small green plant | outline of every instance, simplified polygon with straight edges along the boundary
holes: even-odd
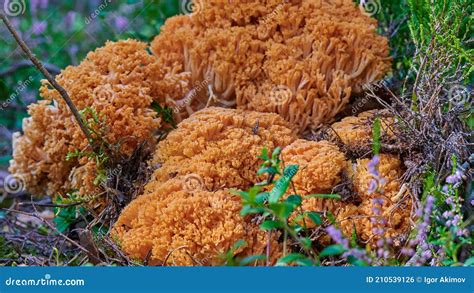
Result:
[[[85,208],[80,205],[84,202],[84,198],[79,197],[76,193],[69,193],[66,198],[61,197],[57,197],[53,202],[58,206],[54,208],[55,217],[53,221],[57,230],[61,233],[66,232],[70,228],[72,224],[76,223],[79,219],[86,216],[87,212]]]
[[[84,150],[75,150],[67,154],[66,159],[68,161],[74,159],[79,159],[86,157],[96,162],[96,170],[97,174],[93,185],[98,185],[107,181],[107,175],[106,166],[109,160],[109,154],[110,146],[105,139],[105,134],[107,133],[108,129],[106,122],[106,117],[101,117],[94,108],[88,107],[80,111],[81,118],[82,118],[93,137],[93,141],[92,143],[98,146],[97,151],[88,149]]]
[[[246,266],[259,261],[264,261],[267,257],[263,255],[255,255],[243,258],[236,256],[236,254],[240,248],[244,247],[247,245],[246,241],[242,240],[240,240],[235,243],[231,249],[219,256],[224,261],[224,265],[229,266]]]
[[[160,117],[161,117],[164,122],[172,126],[172,128],[176,128],[177,126],[175,120],[174,122],[173,114],[173,110],[171,107],[163,106],[155,102],[153,102],[152,105],[153,110],[155,110],[159,116]]]

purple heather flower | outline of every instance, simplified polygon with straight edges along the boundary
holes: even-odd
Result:
[[[372,231],[374,235],[382,235],[384,232],[385,231],[381,228],[373,228]]]
[[[460,221],[461,221],[461,217],[459,215],[455,215],[453,218],[452,223],[454,226],[457,226]]]
[[[326,231],[333,240],[334,241],[338,244],[340,244],[344,246],[344,247],[348,247],[348,240],[344,238],[340,230],[336,228],[332,225],[330,225],[330,226],[326,228]]]
[[[424,242],[422,244],[421,242],[420,248],[425,251],[426,250],[430,249],[429,248],[429,247],[428,243]]]
[[[450,184],[454,184],[462,182],[464,173],[460,170],[456,170],[454,174],[449,176],[446,178],[446,182]]]
[[[49,0],[39,0],[40,4],[40,8],[45,9],[48,7]]]
[[[65,20],[64,19],[65,26],[67,30],[71,30],[73,26],[76,14],[77,13],[73,11],[69,11],[66,15]]]
[[[425,217],[428,216],[428,218],[431,214],[431,210],[432,211],[435,199],[433,196],[430,195],[426,198],[426,202],[424,210],[425,216]]]
[[[128,26],[129,22],[127,18],[123,16],[117,16],[114,20],[114,24],[118,31],[122,31]]]
[[[388,251],[383,249],[384,248],[380,248],[377,250],[377,254],[379,258],[387,258],[389,257],[389,253]]]
[[[445,201],[446,204],[451,205],[453,202],[453,198],[452,197],[448,197]]]
[[[421,208],[420,208],[416,210],[415,213],[416,217],[420,218],[423,214],[423,212]]]
[[[431,258],[432,254],[430,250],[427,250],[422,253],[422,257],[425,259],[427,259]]]
[[[470,203],[472,207],[473,205],[474,207],[474,199],[472,199]]]
[[[377,180],[373,179],[371,179],[369,183],[368,189],[368,193],[371,194],[375,192],[378,188],[378,184]]]
[[[384,240],[382,239],[377,240],[377,243],[376,243],[378,247],[383,247],[384,245]]]
[[[453,216],[453,213],[450,211],[446,211],[442,214],[443,216],[443,217],[447,219]]]
[[[375,215],[380,215],[381,214],[381,210],[379,208],[375,207],[374,208],[373,206],[372,211]]]
[[[446,178],[446,182],[450,184],[453,184],[457,183],[457,180],[455,176],[453,175],[451,175]]]
[[[408,256],[412,256],[414,254],[414,250],[411,248],[405,247],[401,249],[401,254]]]
[[[37,12],[38,8],[42,9],[46,9],[48,6],[48,0],[30,0],[30,10],[33,15],[35,15]]]
[[[376,176],[378,176],[378,171],[377,169],[380,162],[380,156],[376,155],[369,161],[369,162],[367,166],[370,173]]]
[[[382,198],[376,198],[372,200],[373,204],[375,205],[379,204],[377,205],[383,205],[384,201],[384,199]]]
[[[456,235],[460,237],[464,235],[464,231],[462,229],[458,229],[456,233]]]

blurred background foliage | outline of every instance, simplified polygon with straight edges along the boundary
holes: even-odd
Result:
[[[102,46],[107,40],[115,41],[120,39],[133,38],[148,42],[152,40],[159,32],[161,26],[168,17],[178,14],[180,6],[179,0],[133,0],[122,1],[102,0],[28,0],[26,4],[25,12],[10,19],[32,50],[53,74],[57,74],[60,69],[72,65],[77,65],[86,55],[90,51]],[[0,23],[0,170],[7,168],[11,155],[11,136],[13,132],[20,130],[23,118],[27,116],[26,109],[27,105],[39,99],[38,90],[42,76],[26,61],[25,56],[20,50],[2,23]],[[0,0],[2,8],[4,2]]]

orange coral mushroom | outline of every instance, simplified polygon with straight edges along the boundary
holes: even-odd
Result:
[[[297,139],[286,121],[276,114],[264,113],[211,107],[201,110],[179,124],[178,128],[170,133],[166,139],[159,143],[152,164],[161,166],[155,172],[150,183],[146,186],[146,190],[155,190],[156,186],[176,176],[183,176],[194,174],[198,176],[201,184],[210,192],[224,188],[236,188],[245,189],[251,187],[253,183],[258,182],[259,178],[256,174],[261,162],[258,158],[263,148],[273,149],[279,146],[284,147]]]
[[[282,158],[285,165],[299,165],[299,170],[293,179],[293,183],[297,194],[301,195],[303,200],[302,207],[304,211],[309,211],[324,212],[329,211],[333,212],[343,204],[340,201],[306,196],[313,194],[330,193],[335,186],[340,183],[342,174],[347,165],[347,162],[344,155],[337,146],[329,142],[325,141],[314,142],[299,139],[282,150]],[[292,194],[295,191],[291,190]]]
[[[178,265],[182,266],[199,265],[218,265],[224,262],[218,256],[228,251],[240,240],[246,241],[246,245],[234,252],[240,256],[247,256],[266,253],[267,233],[260,230],[257,224],[240,216],[241,205],[239,198],[224,190],[212,192],[200,189],[188,190],[183,188],[186,183],[182,178],[176,178],[163,183],[152,192],[144,195],[133,201],[124,209],[114,227],[113,235],[117,237],[122,249],[132,257],[143,260],[149,256],[150,265]],[[271,249],[271,260],[273,263],[281,252],[281,248],[277,241],[277,233],[270,239]]]
[[[387,39],[376,34],[376,21],[360,11],[351,0],[333,1],[313,1],[309,0],[287,1],[231,1],[208,0],[200,1],[194,14],[172,18],[165,23],[162,33],[152,42],[152,51],[159,56],[165,56],[166,63],[180,68],[180,72],[191,76],[191,84],[207,84],[185,100],[187,113],[180,111],[180,118],[207,105],[231,106],[235,104],[240,108],[265,112],[276,112],[302,130],[308,127],[315,128],[321,123],[332,119],[348,101],[352,90],[358,91],[362,85],[379,80],[390,67]]]
[[[353,181],[355,191],[359,194],[361,202],[359,205],[353,204],[342,206],[335,216],[344,234],[348,236],[352,234],[354,229],[360,240],[374,247],[377,241],[382,238],[394,241],[393,246],[400,246],[403,238],[410,229],[411,225],[410,221],[410,217],[412,210],[412,202],[409,196],[400,185],[399,178],[401,175],[401,161],[395,156],[381,154],[378,166],[380,174],[377,178],[368,171],[369,159],[364,159],[358,160],[355,169]],[[375,183],[377,186],[374,190],[370,190],[369,186]]]
[[[105,124],[107,130],[103,138],[110,144],[120,144],[121,154],[130,154],[137,145],[151,136],[153,130],[159,127],[160,122],[151,107],[153,91],[157,89],[153,81],[161,71],[158,59],[146,51],[147,44],[136,41],[128,40],[115,43],[109,42],[102,48],[88,54],[87,58],[78,66],[67,68],[55,79],[66,89],[78,110],[94,109]],[[63,194],[73,189],[81,189],[82,194],[98,193],[93,182],[97,174],[94,160],[85,158],[66,161],[66,157],[69,152],[87,149],[88,143],[69,110],[57,91],[44,80],[40,92],[45,100],[29,106],[30,118],[25,119],[23,125],[24,134],[15,136],[13,159],[9,170],[24,179],[28,190],[36,195],[48,195]]]

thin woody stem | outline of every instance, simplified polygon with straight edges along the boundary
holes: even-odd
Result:
[[[50,73],[43,65],[34,55],[15,29],[7,17],[3,12],[0,12],[0,18],[1,18],[12,35],[21,48],[35,66],[44,76],[48,81],[59,93],[71,111],[84,134],[87,139],[95,152],[93,140],[91,134],[89,130],[85,125],[83,121],[79,112],[72,101],[67,92],[61,85],[59,85],[55,79]]]

